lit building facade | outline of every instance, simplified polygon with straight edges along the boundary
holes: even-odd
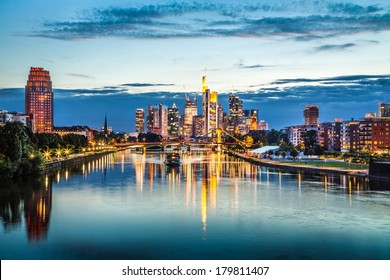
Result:
[[[184,107],[184,113],[183,128],[182,133],[184,137],[189,137],[193,135],[194,135],[193,130],[193,118],[198,115],[198,108],[195,102],[192,101],[188,98],[186,98],[186,103]]]
[[[148,132],[160,135],[165,139],[168,135],[168,107],[162,104],[159,104],[155,106],[151,105],[148,106],[147,117],[147,132]]]
[[[61,136],[61,137],[68,134],[73,134],[85,136],[89,141],[93,140],[93,138],[94,130],[89,128],[88,126],[71,126],[67,127],[63,126],[65,127],[54,127],[52,132],[57,134]]]
[[[203,117],[202,115],[198,115],[193,117],[193,126],[192,130],[193,132],[193,136],[198,137],[203,135]]]
[[[246,134],[250,132],[248,131],[255,130],[259,130],[258,117],[257,119],[258,111],[259,110],[253,109],[249,110],[243,110],[243,117],[245,120],[245,132]]]
[[[44,68],[39,68],[31,67],[27,83],[25,87],[25,114],[32,114],[33,118],[31,130],[38,132],[48,132],[52,131],[53,127],[53,98],[52,83],[50,77],[49,71],[45,71]]]
[[[215,133],[214,129],[215,130],[218,126],[217,109],[218,97],[218,93],[213,91],[212,93],[210,90],[207,86],[206,81],[206,76],[203,76],[202,81],[203,99],[202,97],[203,104],[202,108],[203,124],[203,131],[204,135],[209,134],[209,132],[212,137]]]
[[[159,109],[156,107],[152,105],[149,105],[147,110],[147,114],[146,123],[147,132],[150,133],[160,134],[162,132],[160,131],[159,130]]]
[[[262,131],[266,130],[265,131],[269,130],[269,126],[267,122],[264,121],[266,120],[260,120],[260,122],[258,124],[258,130],[264,130]]]
[[[360,122],[360,145],[361,149],[367,149],[373,152],[378,152],[383,151],[390,146],[390,117],[386,118],[385,116],[380,118],[366,118]]]
[[[317,105],[307,105],[304,111],[305,126],[306,125],[318,125],[319,110]]]
[[[313,131],[313,130],[317,132],[317,137],[316,135],[317,141],[317,143],[319,139],[318,134],[318,126],[301,125],[297,125],[295,126],[291,126],[286,128],[286,131],[289,142],[291,142],[294,146],[298,146],[302,149],[306,148],[305,147],[305,143],[304,140],[307,132],[309,131]]]
[[[241,99],[233,93],[229,96],[229,112],[227,128],[226,130],[230,133],[233,134],[241,129],[238,127],[243,124],[243,103]]]
[[[390,117],[390,103],[379,103],[379,117]]]
[[[24,123],[22,124],[31,128],[32,126],[32,122],[31,115],[19,113],[20,112],[9,112],[6,110],[0,110],[0,126],[4,125],[8,122],[19,122]]]
[[[171,108],[168,108],[168,135],[171,136],[178,136],[179,134],[179,111],[175,103]]]
[[[322,123],[318,125],[318,144],[326,150],[329,150],[340,151],[342,147],[342,119],[335,119],[335,121],[333,122],[328,122]]]
[[[144,110],[140,108],[136,110],[136,132],[137,134],[144,133],[145,130],[144,117],[145,119]]]
[[[218,104],[217,107],[217,123],[219,128],[223,128],[225,127],[224,122],[224,115],[223,108],[222,104]]]
[[[359,149],[360,137],[360,121],[351,120],[349,121],[345,121],[342,123],[341,134],[341,149],[347,151],[356,151]]]

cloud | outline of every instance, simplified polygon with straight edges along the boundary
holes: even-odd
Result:
[[[343,50],[348,49],[352,47],[356,46],[356,44],[350,43],[345,43],[347,44],[333,45],[329,44],[323,45],[319,47],[316,48],[317,51],[328,51]]]
[[[69,73],[66,75],[79,78],[90,79],[94,79],[96,78],[88,75],[76,73]]]
[[[254,69],[268,67],[263,65],[258,64],[252,65],[246,65],[242,63],[240,63],[236,64],[237,67],[241,69]]]
[[[390,11],[383,7],[370,5],[366,6],[344,3],[330,3],[315,1],[299,1],[301,2],[258,4],[187,2],[174,2],[163,4],[147,5],[124,7],[111,7],[103,9],[95,9],[84,13],[77,19],[65,21],[48,21],[44,23],[41,29],[29,35],[47,38],[65,40],[73,40],[104,37],[136,38],[143,39],[203,37],[251,37],[290,36],[299,40],[310,40],[343,34],[347,34],[370,31],[374,32],[386,30],[390,30]]]
[[[270,123],[270,128],[276,128],[303,123],[303,111],[306,104],[318,104],[320,109],[320,121],[331,121],[336,117],[340,117],[346,120],[352,117],[356,119],[364,117],[365,112],[377,111],[378,102],[390,102],[390,75],[359,75],[330,77],[315,79],[281,79],[270,85],[264,86],[257,90],[247,91],[236,91],[236,95],[244,101],[244,109],[259,109],[259,119],[263,119]],[[135,131],[135,111],[137,107],[146,109],[148,105],[163,103],[169,107],[175,102],[182,115],[185,102],[185,96],[183,92],[173,92],[163,91],[151,92],[149,87],[143,88],[144,92],[132,93],[127,87],[119,86],[106,86],[101,88],[87,89],[54,89],[55,126],[63,126],[79,124],[95,127],[102,127],[105,111],[108,116],[110,125],[114,127],[115,131]],[[0,88],[0,109],[11,111],[24,112],[24,88]],[[218,102],[223,105],[224,111],[227,111],[230,91],[218,95]],[[199,113],[201,113],[201,98],[198,98]],[[198,94],[193,92],[192,97]]]
[[[149,83],[126,83],[128,84],[123,84],[120,86],[133,87],[149,87],[166,86],[174,86],[174,84],[163,84],[155,83],[157,84]]]
[[[0,98],[1,102],[0,106],[3,106],[2,105],[2,103],[6,100],[10,100],[19,99],[21,96],[24,97],[24,89],[22,88],[0,88]],[[2,108],[0,107],[0,111],[1,110],[6,110],[8,109]]]
[[[328,6],[329,11],[333,13],[347,14],[354,15],[368,14],[373,13],[377,13],[383,11],[383,8],[376,6],[372,5],[366,6],[361,6],[356,4],[350,3],[329,3]]]
[[[279,79],[272,83],[272,85],[290,85],[309,84],[313,84],[320,85],[318,84],[327,85],[338,84],[338,85],[347,83],[350,84],[362,85],[367,84],[374,84],[383,83],[387,84],[390,80],[390,75],[353,75],[349,76],[341,76],[324,78],[314,79],[301,78],[291,79]]]

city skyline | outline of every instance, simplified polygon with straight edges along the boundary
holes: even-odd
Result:
[[[3,66],[0,70],[0,109],[23,112],[25,82],[30,67],[42,67],[50,71],[54,95],[54,124],[59,126],[74,125],[102,126],[104,114],[107,113],[109,123],[115,131],[135,131],[135,112],[138,107],[146,109],[149,104],[163,103],[169,107],[175,102],[182,115],[186,100],[185,93],[200,98],[202,92],[199,78],[206,73],[211,88],[218,92],[219,102],[227,109],[228,97],[233,90],[249,108],[259,108],[259,120],[265,119],[272,128],[279,129],[289,125],[302,123],[301,110],[308,104],[317,104],[321,109],[319,121],[332,121],[335,117],[346,119],[364,117],[365,113],[377,111],[378,102],[390,102],[390,56],[387,51],[390,47],[390,7],[387,1],[381,0],[374,3],[362,0],[346,1],[278,1],[242,1],[232,4],[227,1],[196,1],[145,1],[141,4],[129,1],[56,1],[56,5],[46,5],[45,0],[34,3],[20,0],[0,2],[0,38],[4,45],[0,56]]]

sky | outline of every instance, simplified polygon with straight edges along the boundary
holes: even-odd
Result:
[[[259,118],[268,122],[271,128],[279,129],[289,125],[302,124],[305,105],[319,104],[320,121],[331,121],[335,118],[359,119],[369,112],[378,112],[378,102],[390,102],[390,2],[386,0],[339,0],[317,1],[313,0],[243,1],[191,1],[187,0],[163,1],[82,0],[0,0],[0,109],[24,112],[24,89],[30,67],[42,67],[50,71],[54,94],[54,126],[87,125],[98,129],[103,125],[105,113],[114,131],[135,132],[135,110],[160,103],[170,106],[175,102],[182,114],[186,93],[192,97],[201,95],[201,76],[207,75],[209,89],[219,92],[219,101],[227,112],[227,97],[234,91],[244,102],[244,109],[259,109]]]

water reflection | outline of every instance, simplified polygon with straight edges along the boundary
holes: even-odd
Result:
[[[54,178],[57,184],[77,174],[82,174],[85,179],[91,174],[102,174],[102,180],[106,182],[108,171],[125,175],[133,174],[133,178],[137,192],[153,192],[155,187],[162,184],[167,186],[169,191],[174,194],[184,194],[186,207],[196,210],[199,206],[202,231],[206,233],[208,216],[211,210],[214,214],[218,206],[218,192],[219,187],[229,187],[229,206],[233,213],[238,213],[242,200],[240,196],[242,192],[253,192],[249,198],[257,202],[258,196],[257,192],[263,188],[269,188],[274,185],[278,187],[281,195],[285,189],[295,186],[300,197],[303,190],[314,188],[318,191],[322,189],[326,197],[329,193],[348,194],[349,202],[352,203],[352,195],[358,195],[363,192],[367,193],[371,192],[369,179],[364,177],[325,173],[289,172],[274,168],[269,168],[253,165],[225,154],[208,152],[185,152],[181,155],[182,163],[179,167],[168,167],[163,164],[163,153],[133,153],[128,150],[122,152],[104,156],[99,159],[59,171],[49,176],[50,183]],[[51,196],[48,192],[44,198],[43,194],[34,198],[32,204],[40,206],[32,212],[38,214],[47,209],[41,207],[39,203],[43,202],[50,207]],[[18,219],[16,215],[13,219]]]
[[[238,213],[241,202],[251,200],[256,204],[259,197],[258,192],[268,189],[272,186],[277,186],[281,194],[293,186],[301,198],[303,190],[314,189],[323,191],[326,198],[329,193],[345,195],[348,199],[349,205],[359,195],[377,191],[389,191],[389,183],[385,181],[375,180],[362,177],[348,175],[294,172],[287,172],[274,168],[269,168],[253,165],[233,157],[219,153],[186,152],[182,154],[182,164],[178,167],[166,167],[163,163],[163,154],[138,154],[126,151],[120,153],[107,155],[95,160],[57,171],[40,179],[27,182],[11,184],[0,189],[0,217],[3,223],[4,230],[8,232],[18,228],[25,222],[28,239],[37,241],[46,239],[48,233],[52,203],[52,183],[58,185],[80,175],[86,181],[91,174],[100,174],[103,181],[111,180],[110,174],[128,174],[134,181],[136,190],[141,193],[146,191],[153,192],[156,186],[166,185],[170,193],[177,195],[182,195],[186,207],[195,211],[199,210],[198,215],[202,231],[206,235],[210,213],[214,215],[219,207],[218,203],[223,204],[227,201],[232,213]],[[228,188],[228,199],[218,197],[221,188]],[[246,195],[245,199],[241,198],[241,194]]]
[[[124,151],[53,172],[35,182],[20,182],[14,185],[0,188],[0,214],[5,234],[0,235],[0,256],[5,258],[116,259],[339,259],[389,259],[390,246],[388,216],[390,192],[380,189],[386,186],[382,184],[378,187],[366,178],[336,174],[296,172],[256,166],[224,154],[193,152],[181,154],[182,163],[179,167],[169,168],[163,164],[163,154],[157,153],[140,154]],[[32,247],[26,240],[35,241]]]
[[[3,223],[4,230],[8,232],[18,228],[25,222],[27,231],[28,240],[35,241],[45,240],[47,237],[50,221],[50,216],[52,204],[52,180],[47,176],[39,179],[31,179],[28,181],[9,182],[4,184],[0,190],[0,217]],[[24,214],[24,222],[23,219],[23,212]]]

